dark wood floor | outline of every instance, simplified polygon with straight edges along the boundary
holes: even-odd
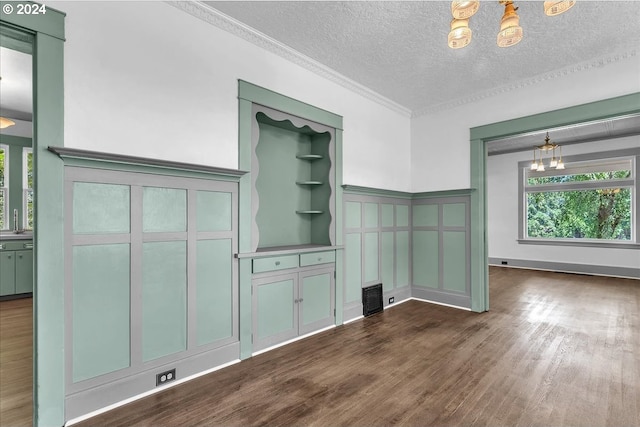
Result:
[[[32,345],[33,326],[32,317],[32,297],[0,302],[0,426],[5,427],[32,426],[32,408],[33,404],[32,391],[33,366]]]
[[[378,314],[266,353],[87,420],[79,426],[368,426],[399,425],[414,426],[523,425],[556,426],[640,426],[640,281],[498,268],[490,269],[491,312],[480,314],[414,301],[407,302]]]

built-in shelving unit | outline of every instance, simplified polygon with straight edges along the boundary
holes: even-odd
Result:
[[[256,250],[277,249],[284,246],[331,245],[332,207],[334,203],[334,191],[332,187],[333,171],[332,160],[335,129],[261,106],[255,106],[253,116],[255,120],[254,127],[257,131],[254,140],[255,182],[253,195],[257,232],[257,241]]]

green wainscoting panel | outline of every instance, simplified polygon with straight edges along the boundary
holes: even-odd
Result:
[[[345,228],[360,228],[362,225],[362,204],[358,202],[345,202]]]
[[[197,338],[198,345],[203,345],[232,336],[233,309],[232,250],[232,239],[220,239],[218,240],[201,240],[197,242],[196,249],[197,257],[196,264]]]
[[[364,220],[366,228],[376,228],[379,226],[378,219],[378,203],[364,203]]]
[[[423,226],[428,227],[438,227],[438,204],[428,204],[424,205],[413,205],[413,227],[419,227]]]
[[[383,291],[388,291],[393,289],[395,284],[394,277],[394,232],[381,232],[381,277],[383,285]]]
[[[196,202],[197,232],[204,232],[227,231],[232,230],[232,193],[208,191],[196,191]]]
[[[301,285],[302,293],[300,296],[303,300],[302,319],[302,324],[307,325],[326,318],[332,315],[331,310],[331,273],[324,273],[316,275],[303,277]]]
[[[462,227],[466,226],[466,203],[444,203],[443,206],[443,226],[457,226]]]
[[[186,300],[187,254],[185,241],[173,241],[169,242],[151,242],[143,243],[142,266],[142,339],[143,343],[142,350],[143,360],[147,361],[178,352],[186,349],[187,326],[186,321]]]
[[[438,251],[439,245],[439,236],[437,231],[413,231],[413,285],[427,287],[438,288],[439,282],[439,255]]]
[[[381,212],[382,210],[381,217],[382,215],[381,222],[381,227],[394,227],[394,205],[390,204],[381,204]]]
[[[345,268],[346,272],[345,291],[345,303],[361,301],[362,283],[362,254],[361,233],[348,233],[345,238]]]
[[[72,381],[77,382],[122,369],[130,366],[130,248],[128,244],[111,244],[109,245],[75,246],[73,250],[73,292],[72,296],[73,318],[73,356]]]
[[[258,337],[263,338],[278,334],[279,333],[290,330],[294,327],[294,279],[287,279],[289,280],[278,281],[259,286],[257,290],[257,297],[258,305],[257,310],[258,332]]]
[[[451,291],[466,292],[466,283],[467,261],[466,252],[466,234],[464,231],[460,232],[454,231],[443,231],[443,289]]]
[[[364,280],[365,283],[378,280],[379,278],[379,263],[378,259],[379,249],[379,239],[378,232],[365,233],[364,240]]]
[[[126,185],[104,184],[96,183],[76,182],[73,186],[73,234],[96,234],[129,233],[130,229],[130,187]]]
[[[409,225],[409,206],[407,205],[396,205],[396,226],[399,227],[408,227]]]
[[[410,256],[409,231],[396,231],[396,287],[400,288],[401,287],[409,286],[410,282],[409,274],[410,270]]]
[[[186,231],[187,216],[187,191],[183,189],[178,189],[155,187],[143,187],[143,232],[182,232]]]

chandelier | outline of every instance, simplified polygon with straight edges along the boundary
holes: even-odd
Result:
[[[535,146],[534,151],[533,161],[530,166],[531,171],[543,172],[545,171],[544,158],[542,157],[551,155],[550,159],[548,164],[550,168],[554,168],[557,170],[562,170],[566,168],[562,159],[561,147],[557,144],[551,142],[549,136],[548,132],[547,132],[544,145],[539,146]],[[556,149],[559,153],[559,158],[556,157]]]
[[[451,10],[453,17],[448,38],[448,46],[453,49],[458,49],[466,46],[471,42],[472,32],[469,26],[469,19],[478,11],[480,4],[480,0],[464,1],[457,1],[453,0],[451,6]],[[497,37],[497,45],[500,47],[507,47],[512,46],[520,42],[523,37],[523,30],[519,23],[519,17],[516,12],[518,8],[514,6],[513,1],[509,0],[499,0],[499,3],[505,7],[505,10],[501,20],[500,27]],[[547,16],[556,16],[568,10],[575,4],[575,0],[560,0],[558,1],[544,1],[544,11]]]

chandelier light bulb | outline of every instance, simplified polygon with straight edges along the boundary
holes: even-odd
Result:
[[[516,12],[517,8],[514,7],[512,1],[501,1],[505,6],[505,11],[501,21],[500,30],[497,36],[497,43],[499,47],[510,47],[520,42],[523,37],[523,29],[519,25],[519,17]]]
[[[575,0],[561,0],[559,1],[544,1],[544,11],[546,15],[551,16],[556,16],[565,12],[575,5]]]
[[[474,15],[479,9],[480,1],[452,1],[451,8],[452,15],[456,19],[467,19]]]
[[[462,48],[466,46],[470,43],[472,36],[472,32],[468,26],[469,19],[453,19],[451,23],[451,30],[448,36],[448,46],[453,49],[457,49]]]

